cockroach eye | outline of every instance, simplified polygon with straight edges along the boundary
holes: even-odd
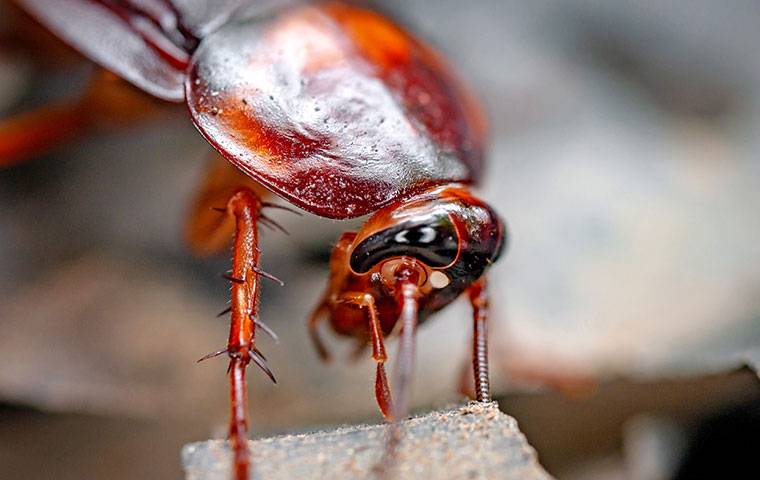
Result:
[[[397,233],[394,239],[397,243],[404,244],[432,244],[437,237],[435,229],[427,226],[417,228],[408,230],[402,230],[401,232]]]
[[[369,236],[356,246],[352,252],[350,262],[352,270],[357,273],[365,273],[386,258],[407,256],[416,258],[432,268],[443,268],[453,263],[456,259],[459,249],[459,239],[456,229],[447,212],[437,212],[433,214],[411,219],[404,222],[379,231]]]

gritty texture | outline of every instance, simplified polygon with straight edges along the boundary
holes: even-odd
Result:
[[[473,403],[457,409],[435,412],[403,422],[404,435],[391,477],[397,479],[433,478],[438,479],[551,479],[538,462],[535,451],[527,442],[514,419],[500,412],[496,403],[486,404]],[[250,441],[254,467],[251,478],[282,479],[297,478],[301,480],[323,478],[338,479],[377,478],[375,468],[385,451],[386,425],[347,427],[329,431],[283,436]],[[181,453],[187,480],[227,480],[230,476],[231,456],[227,442],[218,439],[186,445]]]

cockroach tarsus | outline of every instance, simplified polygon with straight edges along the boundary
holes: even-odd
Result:
[[[252,362],[274,382],[275,378],[255,340],[259,329],[276,339],[277,335],[258,318],[261,280],[282,281],[260,268],[259,225],[287,234],[287,230],[263,211],[267,209],[295,210],[266,200],[270,191],[309,213],[338,220],[373,214],[357,232],[343,233],[332,252],[327,289],[308,321],[308,332],[321,359],[330,356],[318,333],[320,322],[327,321],[335,333],[358,340],[361,353],[368,344],[375,364],[375,396],[382,414],[392,422],[389,451],[398,447],[399,421],[407,417],[418,326],[461,295],[469,297],[473,312],[472,362],[477,401],[490,401],[487,342],[488,306],[486,271],[498,258],[506,243],[506,229],[496,213],[469,191],[482,172],[486,130],[481,109],[438,53],[380,13],[343,2],[289,2],[285,5],[236,0],[180,2],[175,0],[70,0],[64,9],[53,0],[16,0],[26,12],[87,57],[149,95],[169,102],[186,103],[197,130],[222,154],[211,163],[187,227],[190,246],[201,255],[218,253],[233,244],[232,268],[226,276],[231,288],[230,306],[219,314],[231,316],[227,345],[200,360],[227,355],[231,403],[230,437],[236,480],[248,479],[251,462],[247,441],[246,367]],[[78,101],[68,101],[0,122],[0,166],[9,166],[95,128],[92,114],[118,116],[140,110],[132,100],[104,101],[114,82],[99,82]],[[393,375],[393,394],[386,371],[385,337],[399,331],[399,349]]]

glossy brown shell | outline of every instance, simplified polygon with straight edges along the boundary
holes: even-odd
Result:
[[[434,185],[452,182],[470,182],[476,179],[481,167],[483,128],[480,113],[437,54],[378,13],[339,3],[327,3],[314,6],[298,6],[263,17],[230,22],[204,39],[192,60],[186,87],[187,101],[194,121],[206,138],[238,168],[291,202],[315,214],[335,218],[350,218],[373,212],[395,200],[406,198]]]
[[[402,200],[436,184],[477,181],[481,168],[485,126],[479,109],[438,54],[381,14],[339,2],[286,2],[292,6],[266,0],[16,0],[49,29],[96,62],[154,96],[174,102],[187,101],[194,122],[206,138],[235,166],[279,195],[310,212],[327,217],[351,218],[375,211],[395,200]]]

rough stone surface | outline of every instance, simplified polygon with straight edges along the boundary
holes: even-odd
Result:
[[[547,479],[551,478],[539,464],[534,450],[519,430],[515,420],[501,412],[495,403],[485,405],[472,403],[461,408],[436,412],[413,418],[403,423],[404,438],[400,446],[393,478],[398,479],[432,478],[437,479]],[[363,425],[313,433],[267,438],[250,442],[254,465],[252,479],[343,479],[374,478],[373,469],[384,454],[387,425]],[[227,442],[218,439],[186,445],[181,453],[187,480],[226,480],[230,478],[231,455]]]

